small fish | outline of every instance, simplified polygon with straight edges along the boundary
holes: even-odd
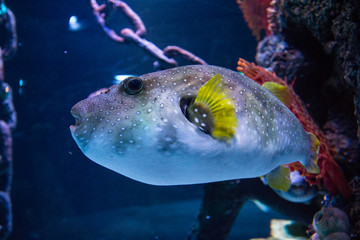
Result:
[[[70,127],[72,135],[82,152],[89,158],[99,164],[135,180],[154,185],[176,185],[204,183],[235,179],[259,177],[272,172],[271,180],[288,171],[277,171],[281,165],[299,161],[311,172],[317,172],[316,157],[309,136],[296,118],[282,102],[266,89],[240,73],[219,67],[206,65],[192,65],[147,74],[137,77],[130,77],[111,87],[103,93],[86,99],[76,104],[71,111],[76,120],[76,124]],[[271,186],[283,190],[284,186]]]

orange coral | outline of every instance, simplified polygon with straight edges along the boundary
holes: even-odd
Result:
[[[302,165],[298,162],[289,165],[291,170],[298,170],[306,179],[311,184],[316,184],[320,187],[321,179],[331,194],[336,194],[340,193],[345,197],[350,197],[351,191],[345,177],[340,168],[334,160],[329,151],[327,140],[318,126],[311,117],[301,100],[294,91],[292,85],[287,84],[287,82],[278,77],[273,73],[269,72],[263,68],[239,58],[237,70],[244,73],[248,77],[261,85],[266,82],[275,82],[286,86],[290,91],[293,100],[291,106],[288,107],[298,119],[306,131],[312,133],[320,140],[321,144],[318,157],[318,165],[320,169],[320,173],[319,175],[308,173]]]
[[[267,9],[267,13],[268,29],[271,33],[275,34],[279,34],[282,30],[282,27],[280,23],[280,17],[281,11],[283,4],[283,0],[273,0],[270,2],[270,6]]]
[[[265,30],[266,35],[267,35],[271,34],[268,28],[267,9],[269,7],[271,0],[237,0],[237,3],[242,12],[244,16],[244,18],[252,32],[258,41],[260,40],[260,36],[261,30]]]

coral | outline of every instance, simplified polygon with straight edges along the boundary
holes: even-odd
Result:
[[[299,163],[290,164],[291,170],[297,170],[306,177],[310,184],[316,184],[319,186],[322,179],[331,194],[335,194],[340,193],[346,197],[350,197],[351,192],[346,179],[341,170],[332,157],[327,146],[328,146],[327,140],[318,126],[310,116],[301,100],[294,91],[292,86],[285,81],[277,77],[273,72],[272,74],[263,68],[250,63],[242,59],[239,59],[237,70],[243,72],[245,75],[261,85],[266,82],[270,81],[278,83],[288,87],[292,96],[293,101],[289,108],[298,119],[306,131],[315,134],[321,143],[318,159],[318,165],[321,171],[319,175],[317,175],[306,172],[305,168]]]
[[[0,33],[1,37],[0,44],[0,239],[7,239],[12,230],[12,218],[10,194],[12,177],[12,142],[11,129],[15,128],[17,120],[12,97],[12,91],[9,85],[4,82],[4,70],[3,61],[12,57],[16,53],[17,47],[17,42],[16,23],[14,14],[2,3],[2,7],[5,7],[5,13],[0,14]]]
[[[337,208],[329,206],[330,207],[324,207],[319,211],[315,214],[313,221],[313,227],[320,239],[323,239],[328,236],[332,233],[346,233],[349,231],[350,225],[348,217],[345,212]],[[332,240],[331,236],[328,238]],[[335,235],[332,236],[335,237]],[[337,238],[332,238],[335,239]]]
[[[278,5],[270,10],[272,17],[269,21],[269,25],[280,38],[286,40],[286,44],[299,51],[304,55],[305,60],[302,66],[297,66],[297,91],[310,106],[309,110],[323,128],[327,141],[328,149],[332,156],[342,168],[348,179],[354,179],[350,182],[354,197],[348,200],[347,207],[352,224],[351,235],[353,239],[360,239],[360,221],[358,217],[360,213],[359,182],[358,176],[360,167],[359,157],[360,115],[360,47],[359,43],[360,35],[360,2],[355,0],[344,1],[326,0],[316,1],[290,0],[286,1],[274,0]],[[264,63],[263,67],[269,67],[274,64],[274,56],[276,51],[272,54],[268,51],[262,59]],[[265,42],[260,49],[271,49],[274,45],[271,41]],[[335,186],[338,180],[330,178],[324,178],[332,181],[323,182],[329,186]],[[336,239],[332,235],[330,239]],[[264,52],[259,55],[264,56]],[[324,102],[319,104],[320,100]]]
[[[352,227],[350,231],[351,236],[353,236],[353,239],[360,239],[360,177],[355,177],[350,183],[350,185],[354,193],[354,202],[350,207],[349,211],[349,216],[350,220],[352,223]]]
[[[283,0],[272,0],[269,7],[267,8],[268,28],[270,32],[274,35],[277,35],[281,33],[282,29],[282,27],[280,23],[280,19],[281,9],[283,4]]]
[[[311,236],[310,240],[350,240],[350,238],[348,234],[341,232],[335,232],[337,233],[332,233],[325,237],[324,238],[320,238],[320,236],[316,233]]]
[[[357,126],[356,121],[356,116],[354,115],[353,94],[350,89],[341,90],[333,86],[328,85],[323,88],[328,95],[327,100],[329,106],[327,122],[324,124],[323,129],[328,141],[331,153],[334,158],[346,174],[347,178],[351,179],[355,176],[357,176],[360,171],[360,166],[357,161],[360,156],[360,145],[356,133]]]
[[[284,40],[282,36],[278,35],[273,35],[273,34],[266,37],[258,43],[255,59],[257,64],[262,67],[271,67],[270,65],[272,62],[272,57],[275,53],[284,51],[288,46],[288,45]]]
[[[237,2],[244,16],[244,18],[256,39],[260,41],[261,30],[265,30],[265,34],[269,36],[270,32],[268,29],[267,11],[267,7],[268,8],[271,1],[272,0],[237,0]]]
[[[304,58],[303,54],[299,51],[295,49],[290,47],[286,42],[282,36],[273,34],[266,37],[258,43],[256,57],[256,63],[261,66],[267,68],[271,68],[279,77],[284,78],[291,79],[295,78],[300,68],[304,63]]]
[[[11,201],[9,195],[9,193],[7,192],[0,191],[0,227],[1,225],[0,232],[0,239],[3,240],[7,239],[10,234],[12,230],[12,222],[11,205]]]
[[[355,107],[358,124],[360,124],[360,49],[359,41],[360,37],[360,2],[356,0],[342,1],[331,0],[311,1],[290,0],[284,1],[281,16],[282,21],[281,26],[288,28],[283,31],[287,36],[292,37],[292,39],[301,37],[298,33],[308,33],[316,39],[323,49],[323,51],[331,57],[333,66],[332,73],[334,82],[340,87],[346,85],[354,89],[355,97]]]
[[[0,175],[0,191],[9,192],[11,188],[12,172],[12,141],[11,132],[10,128],[6,122],[2,120],[0,120],[0,170],[1,168]]]
[[[4,120],[11,129],[15,129],[17,122],[17,116],[13,102],[13,98],[12,89],[6,82],[0,82],[0,119]]]
[[[6,8],[6,13],[0,15],[1,34],[0,43],[0,50],[2,53],[1,55],[4,61],[14,56],[17,50],[17,40],[16,21],[15,16],[9,8]]]
[[[323,239],[325,240],[350,240],[350,236],[347,234],[343,232],[334,232],[336,233],[332,233],[328,235]]]
[[[6,239],[9,235],[12,230],[12,222],[11,203],[9,193],[10,193],[12,174],[12,140],[10,128],[6,122],[0,119],[0,167],[1,171],[0,178],[0,227],[1,225],[0,232],[0,239]]]
[[[320,238],[318,234],[316,233],[312,235],[310,239],[311,240],[320,240]]]

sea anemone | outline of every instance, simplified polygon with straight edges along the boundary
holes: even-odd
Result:
[[[345,235],[343,233],[347,234],[348,230],[349,232],[350,225],[348,217],[345,212],[337,208],[329,206],[330,207],[324,207],[319,211],[315,215],[313,221],[313,227],[320,239],[345,239],[343,238],[337,238],[338,236]]]

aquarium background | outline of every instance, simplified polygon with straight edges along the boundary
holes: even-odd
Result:
[[[13,88],[15,105],[18,116],[18,125],[13,134],[13,181],[11,194],[13,207],[13,231],[9,239],[45,240],[68,239],[184,239],[196,220],[203,193],[203,185],[166,187],[151,186],[131,180],[94,163],[82,154],[71,137],[69,126],[75,122],[69,111],[75,103],[87,97],[91,92],[114,84],[114,76],[120,74],[132,74],[139,75],[153,71],[153,58],[134,44],[120,44],[109,39],[98,26],[88,0],[35,1],[17,0],[7,0],[6,4],[17,17],[18,51],[14,58],[5,62],[5,79]],[[235,0],[222,1],[216,0],[127,0],[128,4],[142,19],[147,29],[146,39],[163,48],[169,45],[177,45],[195,54],[211,64],[235,70],[237,59],[241,57],[253,62],[257,43],[245,23]],[[229,237],[237,240],[269,236],[269,220],[280,216],[273,212],[263,212],[249,202],[243,207]],[[75,14],[84,27],[78,31],[68,31],[68,20]],[[112,23],[119,29],[132,26],[126,19],[120,17]],[[21,79],[25,85],[18,85]]]

